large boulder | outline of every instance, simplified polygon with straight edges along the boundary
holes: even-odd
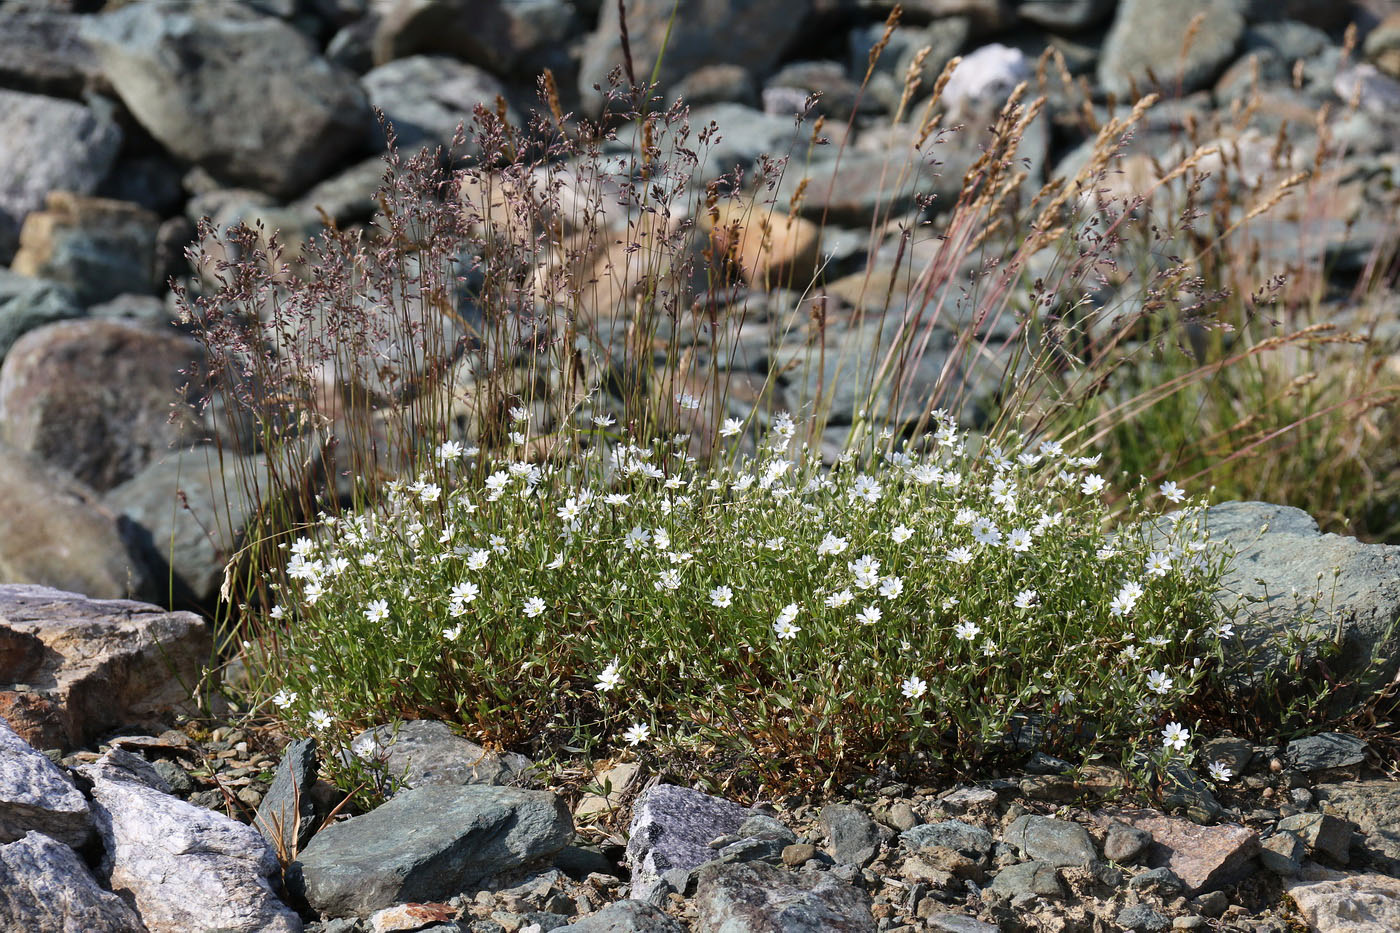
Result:
[[[388,0],[386,12],[379,20],[371,43],[376,65],[422,53],[444,53],[500,74],[513,74],[533,79],[543,67],[555,67],[569,60],[565,41],[579,30],[581,23],[572,3],[561,0]]]
[[[555,854],[571,840],[574,828],[563,800],[549,792],[504,787],[431,785],[405,791],[371,812],[323,828],[304,849],[288,874],[289,887],[324,917],[364,916],[401,902],[440,902],[500,874]]]
[[[19,6],[0,7],[0,85],[23,91],[60,97],[77,97],[90,85],[99,72],[95,56],[78,35],[82,17],[57,10]]]
[[[757,3],[750,0],[681,0],[678,6],[671,0],[632,0],[626,4],[627,29],[636,81],[646,83],[661,57],[658,80],[664,88],[702,67],[723,64],[738,64],[761,78],[772,71],[789,45],[795,40],[813,6],[812,0],[789,0],[783,3]],[[586,107],[596,111],[602,102],[590,90],[595,84],[607,89],[607,76],[613,68],[623,65],[620,18],[617,3],[604,3],[598,25],[584,46],[579,83]]]
[[[95,821],[105,849],[102,870],[112,890],[131,899],[149,933],[187,933],[194,930],[218,930],[227,933],[301,933],[302,921],[274,894],[273,881],[281,870],[272,846],[254,829],[211,810],[175,798],[145,760],[126,752],[111,752],[81,770],[91,781]]]
[[[107,79],[141,125],[173,154],[202,166],[217,177],[286,197],[306,189],[360,144],[371,117],[353,75],[322,59],[308,38],[281,20],[255,12],[248,5],[207,0],[153,0],[125,5],[86,20],[81,35],[94,48]]]
[[[869,897],[865,892],[836,878],[829,872],[791,872],[760,862],[707,866],[699,871],[696,899],[698,917],[696,928],[699,933],[729,933],[742,930],[748,933],[797,933],[801,931],[829,931],[833,933],[874,933],[876,926]]]
[[[122,132],[112,120],[76,102],[0,89],[0,164],[5,168],[0,174],[0,263],[7,263],[17,245],[20,226],[28,213],[41,207],[47,194],[55,189],[91,194],[101,183],[122,145]]]
[[[0,713],[26,742],[37,748],[79,748],[116,726],[153,723],[179,710],[191,710],[190,691],[199,681],[212,652],[211,634],[202,619],[189,612],[167,612],[154,605],[125,600],[100,600],[36,585],[0,584],[0,642],[16,649],[0,652],[7,665],[0,669]]]
[[[92,833],[91,815],[86,799],[56,765],[23,740],[4,719],[0,717],[0,842],[12,842],[23,838],[29,831],[39,832],[70,846],[81,847]]]
[[[52,280],[69,287],[83,305],[97,304],[124,294],[149,294],[156,290],[155,255],[159,217],[138,205],[101,198],[86,197],[65,192],[51,192],[44,210],[29,213],[21,228],[18,251],[11,264],[14,273]]]
[[[475,108],[479,104],[494,114],[497,100],[504,97],[505,90],[500,81],[484,70],[443,56],[418,55],[381,65],[365,75],[362,82],[371,104],[382,112],[395,131],[398,146],[409,154],[425,147],[450,146],[459,124],[471,125]],[[371,126],[369,139],[374,148],[383,149],[385,141],[379,126]],[[469,137],[464,154],[477,150]]]
[[[39,832],[30,832],[23,838],[0,847],[0,928],[28,933],[150,933],[137,915],[119,896],[101,888],[84,863],[72,849]]]
[[[1106,90],[1121,97],[1129,95],[1134,85],[1142,94],[1154,89],[1167,94],[1188,93],[1208,85],[1233,58],[1244,34],[1246,21],[1233,0],[1181,0],[1168,4],[1155,0],[1122,0],[1105,42],[1098,69],[1099,84]],[[1187,43],[1188,34],[1197,15],[1204,18]]]
[[[690,871],[713,859],[716,853],[708,844],[717,837],[735,832],[754,813],[741,805],[691,789],[667,784],[658,784],[644,791],[634,802],[626,855],[632,874],[632,898],[647,899],[659,888],[663,874],[675,869]]]
[[[192,402],[199,390],[199,380],[190,375],[202,354],[196,341],[169,328],[151,328],[120,320],[84,319],[60,322],[29,331],[14,344],[0,369],[0,440],[67,470],[100,492],[127,481],[168,450],[191,443],[203,434],[188,406],[173,407],[183,397]]]
[[[149,593],[152,578],[139,552],[138,537],[115,515],[103,507],[96,493],[61,469],[43,463],[38,458],[0,443],[0,580],[13,583],[32,583],[85,594],[98,599],[116,599]],[[8,678],[21,683],[21,677]]]
[[[1363,543],[1346,536],[1321,533],[1316,522],[1300,509],[1258,502],[1229,502],[1210,507],[1205,517],[1212,541],[1232,547],[1235,555],[1230,574],[1224,582],[1227,606],[1236,610],[1235,624],[1243,641],[1253,651],[1256,668],[1287,675],[1291,665],[1284,640],[1289,636],[1329,639],[1339,635],[1341,652],[1327,661],[1336,675],[1345,678],[1364,673],[1374,658],[1379,666],[1371,674],[1388,681],[1400,668],[1400,547]]]

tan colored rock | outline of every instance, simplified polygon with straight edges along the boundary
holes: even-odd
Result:
[[[146,723],[191,706],[189,690],[199,681],[212,650],[210,633],[201,618],[190,612],[167,612],[156,606],[128,600],[94,600],[81,595],[36,585],[0,585],[0,631],[37,639],[45,648],[39,662],[23,672],[23,691],[15,687],[20,678],[0,675],[7,689],[0,690],[0,713],[23,739],[35,748],[79,748],[115,726]]]
[[[370,926],[373,933],[395,933],[395,931],[411,931],[435,924],[450,924],[456,916],[456,910],[446,903],[408,903],[385,908],[376,912],[370,918]]]
[[[820,228],[812,221],[747,200],[721,202],[716,208],[719,216],[705,221],[717,254],[732,256],[744,279],[751,285],[784,286],[800,289],[806,285],[816,270]]]
[[[1181,818],[1171,817],[1154,810],[1122,809],[1102,811],[1097,815],[1103,830],[1115,820],[1152,834],[1153,840],[1143,861],[1149,868],[1168,867],[1186,884],[1189,893],[1193,895],[1212,890],[1241,879],[1252,870],[1260,846],[1257,831],[1238,824],[1202,826]]]
[[[636,762],[621,762],[598,773],[592,783],[600,789],[602,793],[585,793],[573,809],[575,821],[584,821],[613,812],[622,806],[628,792],[634,788],[641,773],[641,764]]]
[[[1400,879],[1378,874],[1358,874],[1335,880],[1296,883],[1288,887],[1288,894],[1296,904],[1303,919],[1314,933],[1392,933],[1400,928]]]
[[[44,210],[27,215],[20,232],[20,247],[11,264],[12,271],[23,275],[57,281],[73,289],[84,305],[109,300],[123,294],[148,294],[155,290],[155,249],[160,217],[133,203],[57,191],[48,193]]]

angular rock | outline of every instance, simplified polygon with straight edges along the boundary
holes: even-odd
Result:
[[[1162,91],[1168,94],[1186,93],[1208,85],[1232,58],[1244,33],[1245,19],[1230,0],[1180,0],[1169,5],[1153,0],[1122,0],[1105,42],[1098,70],[1099,83],[1108,91],[1122,97],[1128,95],[1134,83],[1141,93],[1155,89],[1148,70],[1155,75]],[[1190,25],[1197,14],[1205,15],[1183,56],[1183,48]]]
[[[1076,31],[1096,25],[1108,17],[1117,4],[1117,0],[1024,0],[1017,8],[1017,14],[1022,19],[1056,32]]]
[[[984,858],[990,853],[994,843],[993,837],[985,830],[962,821],[948,820],[937,823],[920,825],[901,833],[900,842],[910,848],[917,849],[930,846],[944,846],[976,859]]]
[[[1286,831],[1277,831],[1261,841],[1259,856],[1261,864],[1267,869],[1285,877],[1295,877],[1300,873],[1306,853],[1306,848],[1302,841],[1294,834]]]
[[[645,791],[634,801],[626,857],[632,872],[632,898],[646,900],[657,887],[664,873],[673,870],[692,870],[715,857],[709,844],[713,839],[735,832],[754,813],[740,805],[690,789],[659,783]]]
[[[80,16],[53,10],[9,6],[0,8],[0,85],[21,91],[58,97],[77,98],[90,85],[99,72],[95,57],[79,36]]]
[[[1257,502],[1231,502],[1210,507],[1205,518],[1213,541],[1233,546],[1237,554],[1224,587],[1235,596],[1225,597],[1237,609],[1237,634],[1251,649],[1258,648],[1258,665],[1288,677],[1289,661],[1280,646],[1284,635],[1329,637],[1340,628],[1342,638],[1341,653],[1328,659],[1328,666],[1342,678],[1363,673],[1373,657],[1380,659],[1375,676],[1389,679],[1400,669],[1400,578],[1400,547],[1362,543],[1350,537],[1320,533],[1315,521],[1300,509]],[[1313,613],[1308,600],[1321,587],[1321,609]]]
[[[1111,861],[1122,864],[1131,863],[1146,851],[1152,840],[1151,834],[1143,830],[1115,821],[1106,828],[1104,843],[1104,857]]]
[[[1400,879],[1377,874],[1359,874],[1336,880],[1296,883],[1288,887],[1288,896],[1294,901],[1303,920],[1317,933],[1391,933],[1400,928]]]
[[[490,751],[456,734],[446,723],[433,720],[412,720],[397,726],[383,725],[361,733],[351,742],[351,751],[365,762],[381,765],[392,785],[391,791],[431,785],[505,785],[523,781],[533,763],[519,754]]]
[[[100,887],[80,858],[68,847],[39,832],[30,832],[19,840],[0,846],[0,928],[30,933],[149,933],[140,918],[120,897]]]
[[[1312,772],[1357,766],[1364,762],[1368,748],[1364,740],[1357,737],[1338,733],[1324,733],[1289,741],[1285,754],[1288,765],[1302,772]]]
[[[1400,782],[1388,781],[1363,781],[1320,785],[1313,789],[1325,813],[1353,822],[1366,837],[1364,846],[1372,863],[1383,870],[1390,872],[1400,871]]]
[[[1014,898],[1023,894],[1032,894],[1040,897],[1060,898],[1065,896],[1065,889],[1054,866],[1040,861],[1030,861],[1013,865],[1001,870],[987,888],[988,892],[1008,898]]]
[[[592,783],[599,789],[600,793],[585,793],[574,807],[574,816],[576,820],[611,812],[621,806],[625,795],[632,789],[642,774],[640,762],[619,762],[595,777]]]
[[[671,0],[635,0],[627,5],[626,15],[631,54],[637,81],[646,82],[659,56],[662,60],[658,78],[663,89],[702,67],[723,64],[737,64],[758,75],[772,71],[791,42],[796,38],[813,4],[812,0],[793,0],[780,4],[756,3],[738,0],[683,0],[677,8]],[[584,45],[578,83],[586,103],[595,113],[602,102],[590,90],[596,83],[606,91],[608,72],[623,64],[619,13],[616,4],[604,4],[598,24]],[[674,8],[676,21],[686,28],[669,30]]]
[[[1301,839],[1311,853],[1328,859],[1335,864],[1348,864],[1352,834],[1356,827],[1350,822],[1325,813],[1299,813],[1279,820],[1275,826],[1276,830],[1289,832]]]
[[[394,933],[398,931],[435,930],[461,930],[456,924],[451,922],[455,918],[456,910],[447,904],[430,904],[414,903],[397,905],[376,912],[369,919],[369,927],[372,933]]]
[[[131,4],[85,19],[81,36],[94,48],[104,74],[138,122],[171,152],[203,167],[216,176],[285,197],[301,192],[360,144],[372,120],[354,76],[320,58],[310,40],[281,20],[260,14],[239,3],[155,1]]]
[[[561,60],[567,62],[564,41],[579,30],[580,22],[572,4],[558,0],[392,0],[375,28],[372,45],[375,64],[383,64],[421,53],[442,53],[505,75],[512,73],[532,79],[545,67],[554,66]]]
[[[556,928],[555,933],[683,933],[683,929],[679,923],[655,907],[642,901],[628,899],[612,904],[597,912],[563,927]]]
[[[188,374],[201,358],[200,348],[192,339],[169,329],[151,329],[124,321],[87,319],[57,322],[28,332],[15,343],[0,369],[0,440],[65,469],[100,492],[129,480],[168,449],[195,441],[203,433],[190,408],[171,406],[183,398],[193,403],[201,381]]]
[[[1167,867],[1181,879],[1191,895],[1207,892],[1241,879],[1252,869],[1259,844],[1258,832],[1237,824],[1199,826],[1187,820],[1168,816],[1152,810],[1123,809],[1104,811],[1099,816],[1102,823],[1115,820],[1151,833],[1153,839],[1144,863],[1153,868]]]
[[[115,599],[146,594],[151,579],[135,539],[123,522],[103,507],[95,493],[62,470],[0,443],[0,579],[84,593],[100,599]],[[25,684],[27,675],[15,674],[9,682]]]
[[[1098,857],[1093,841],[1086,829],[1079,824],[1030,814],[1015,819],[1008,829],[1003,839],[1022,852],[1025,857],[1060,867],[1089,865]]]
[[[37,832],[74,848],[82,846],[92,834],[92,819],[86,799],[49,759],[24,742],[4,719],[0,717],[0,844],[20,840],[29,832]]]
[[[110,752],[92,765],[83,766],[83,773],[93,781],[92,795],[95,821],[106,850],[101,868],[112,890],[131,899],[149,933],[184,933],[195,929],[265,933],[300,933],[303,923],[274,893],[273,882],[281,870],[271,846],[256,830],[217,813],[171,797]]]
[[[123,294],[150,294],[156,290],[155,247],[160,218],[136,204],[51,191],[44,210],[29,213],[20,231],[19,247],[11,266],[14,272],[36,278],[48,279],[69,287],[84,306],[100,303]]]
[[[1146,904],[1137,904],[1125,908],[1116,915],[1115,922],[1121,929],[1135,933],[1163,933],[1171,928],[1172,922],[1170,918]]]
[[[121,147],[122,133],[113,121],[80,104],[64,100],[0,89],[0,164],[6,167],[0,178],[0,263],[8,263],[16,246],[21,223],[28,213],[39,208],[50,191],[63,190],[86,194],[93,192],[102,181]]]
[[[1000,108],[1017,85],[1031,78],[1033,69],[1022,50],[995,43],[980,47],[964,56],[945,87],[944,98],[950,110],[962,114],[987,113]]]
[[[100,600],[36,585],[0,585],[0,631],[38,639],[44,649],[38,663],[22,673],[27,690],[0,690],[0,712],[23,739],[36,748],[81,747],[116,726],[156,720],[176,710],[191,709],[189,689],[199,681],[212,650],[211,634],[201,618],[189,612],[167,612],[154,605],[125,600]],[[12,688],[21,678],[7,677],[7,686]]]
[[[273,846],[274,850],[290,856],[304,847],[316,829],[316,810],[312,796],[319,766],[317,740],[313,737],[293,741],[288,745],[279,764],[273,782],[258,808],[254,825]]]
[[[59,283],[35,279],[0,268],[0,362],[4,358],[15,341],[26,332],[47,323],[80,316],[82,311],[73,292]]]
[[[696,107],[691,114],[691,126],[704,128],[712,123],[723,129],[721,136],[708,147],[697,153],[704,162],[695,169],[695,181],[708,182],[737,168],[748,169],[754,166],[762,155],[769,155],[776,159],[805,150],[810,130],[795,126],[792,117],[772,115],[735,102]],[[820,149],[814,156],[819,160],[824,156]]]
[[[128,520],[127,530],[156,580],[172,582],[175,604],[207,604],[218,595],[228,560],[243,542],[243,533],[257,506],[248,491],[270,489],[266,460],[262,454],[239,456],[226,449],[221,455],[212,444],[161,456],[128,480],[108,491],[102,499],[108,510]]]
[[[399,148],[413,154],[423,147],[450,146],[460,123],[470,129],[478,103],[495,114],[498,97],[504,98],[505,90],[500,81],[484,70],[443,56],[418,55],[381,65],[364,75],[362,83],[371,105],[381,111],[393,126]],[[383,151],[385,143],[383,131],[372,123],[367,129],[370,149]],[[468,134],[467,147],[458,155],[466,155],[479,151]]]
[[[822,808],[820,819],[821,826],[826,834],[830,851],[837,863],[863,866],[872,860],[878,851],[881,840],[878,828],[873,820],[857,807],[847,804],[830,804]]]
[[[708,866],[698,873],[696,900],[698,933],[799,933],[803,931],[839,933],[872,932],[876,929],[869,898],[864,892],[824,872],[793,873],[763,863],[748,863],[740,865]]]
[[[379,909],[407,901],[432,902],[444,900],[496,875],[559,852],[571,839],[574,828],[562,799],[548,792],[501,787],[427,785],[402,792],[371,812],[325,827],[314,836],[288,874],[288,887],[324,917],[366,916]]]

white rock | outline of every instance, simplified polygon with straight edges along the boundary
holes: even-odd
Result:
[[[48,758],[31,747],[0,716],[0,843],[22,839],[30,830],[42,833],[70,846],[80,847],[91,835],[92,823],[87,800]]]
[[[1391,933],[1400,928],[1400,880],[1379,874],[1357,874],[1334,880],[1294,884],[1287,891],[1298,907],[1299,913],[1312,930],[1322,933]]]
[[[279,865],[270,844],[253,828],[164,793],[128,754],[110,753],[80,770],[93,781],[92,798],[95,821],[106,850],[101,868],[113,890],[131,897],[149,933],[183,933],[194,930],[219,930],[228,933],[301,933],[302,921],[275,895],[271,880],[279,875]]]
[[[117,896],[101,889],[84,864],[70,848],[41,833],[31,832],[18,841],[0,847],[0,929],[31,933],[144,933],[145,928],[130,907]]]
[[[1002,104],[1017,85],[1031,76],[1031,70],[1023,51],[996,43],[982,47],[964,57],[950,78],[943,92],[943,102],[951,111]]]

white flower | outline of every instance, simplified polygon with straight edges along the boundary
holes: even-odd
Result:
[[[1133,610],[1144,591],[1142,586],[1134,581],[1123,585],[1110,602],[1109,607],[1111,614],[1118,617],[1125,615]]]
[[[332,723],[332,719],[328,713],[323,710],[318,709],[310,713],[309,719],[313,727],[321,731],[328,729]]]
[[[673,591],[679,588],[681,584],[680,574],[678,570],[673,568],[661,571],[654,585],[657,590],[662,590]]]
[[[1149,576],[1156,577],[1160,577],[1166,575],[1171,569],[1171,562],[1170,555],[1164,552],[1156,551],[1149,556],[1145,566],[1145,571]]]
[[[275,620],[282,620],[285,616],[285,609],[280,605],[274,605],[268,614],[269,618]]]
[[[364,615],[367,620],[372,623],[376,623],[381,622],[388,618],[389,614],[387,599],[379,599],[370,602],[364,611]]]
[[[973,640],[980,631],[980,627],[975,623],[968,621],[961,621],[955,628],[955,634],[959,639],[969,641]]]
[[[818,545],[816,551],[818,556],[836,555],[845,550],[848,544],[847,540],[830,533],[828,533]]]
[[[323,585],[318,580],[313,580],[305,586],[303,593],[308,605],[314,605],[324,593]]]
[[[655,548],[662,551],[669,549],[670,543],[669,532],[663,528],[655,528],[652,533],[652,543]]]
[[[464,450],[463,446],[459,443],[452,440],[448,440],[439,445],[436,451],[436,456],[439,463],[446,464],[461,458]]]
[[[953,524],[958,527],[969,525],[978,520],[980,517],[976,511],[966,508],[960,508],[953,518]]]
[[[911,538],[914,534],[913,530],[902,524],[894,526],[890,533],[890,537],[895,544],[902,544]]]
[[[1159,493],[1169,501],[1174,503],[1179,502],[1184,498],[1185,492],[1178,484],[1172,481],[1163,482],[1159,487]]]
[[[526,616],[532,618],[537,617],[545,611],[546,605],[544,601],[538,597],[528,597],[523,604],[523,611]]]
[[[620,493],[612,493],[605,496],[603,501],[610,506],[626,506],[629,502],[630,498],[630,494]]]
[[[598,680],[594,688],[600,692],[608,692],[621,684],[622,678],[618,670],[619,661],[615,657],[603,670],[598,676]]]
[[[1006,541],[1007,546],[1012,552],[1023,553],[1028,552],[1032,546],[1032,537],[1029,531],[1023,528],[1017,528],[1008,533]]]
[[[1147,681],[1147,685],[1148,689],[1160,695],[1163,695],[1169,692],[1173,684],[1173,680],[1162,671],[1158,670],[1153,670],[1148,674]]]
[[[1234,625],[1231,623],[1221,623],[1208,630],[1210,634],[1217,639],[1222,641],[1230,639],[1234,633]]]
[[[1121,657],[1127,661],[1135,661],[1139,659],[1140,655],[1139,649],[1134,645],[1127,645],[1120,653]]]
[[[973,524],[971,530],[974,538],[978,544],[995,546],[1001,543],[1001,532],[989,519],[979,518]]]
[[[1102,491],[1106,485],[1104,478],[1098,474],[1090,474],[1083,479],[1081,486],[1081,492],[1086,495],[1093,495]]]
[[[271,700],[278,708],[285,709],[295,702],[298,696],[296,692],[283,689],[272,696]]]
[[[591,420],[594,425],[600,427],[609,427],[616,424],[616,419],[609,413],[603,412],[601,413],[592,415]]]
[[[629,550],[637,550],[646,545],[650,540],[650,532],[641,526],[634,526],[625,537],[623,542],[625,547]]]
[[[1019,609],[1028,609],[1032,608],[1037,604],[1038,596],[1037,591],[1029,589],[1018,592],[1012,604]]]
[[[648,725],[641,723],[636,723],[626,730],[623,737],[628,744],[635,747],[647,741],[650,737],[650,730]]]
[[[802,630],[793,623],[798,613],[798,608],[796,604],[789,604],[779,614],[773,626],[777,638],[781,640],[791,640]]]
[[[901,691],[904,697],[910,699],[918,699],[925,695],[927,691],[927,683],[922,679],[914,675],[912,675],[901,683]]]
[[[463,630],[462,626],[458,625],[443,630],[442,634],[444,638],[451,641],[454,641],[461,636]]]
[[[675,396],[676,403],[684,410],[696,410],[700,408],[700,400],[691,395],[683,392]]]
[[[881,610],[876,606],[872,605],[866,607],[858,614],[857,618],[865,625],[872,625],[880,621],[882,614]]]
[[[546,569],[555,570],[561,569],[564,565],[565,561],[565,557],[564,552],[561,551],[556,553],[553,559],[546,565]]]
[[[475,571],[483,569],[487,564],[491,553],[487,550],[478,548],[473,550],[468,556],[466,562],[468,568]]]
[[[579,518],[583,513],[583,508],[575,497],[569,497],[563,504],[556,509],[556,513],[557,517],[566,522],[572,522]]]
[[[973,556],[970,550],[965,547],[956,547],[947,552],[946,558],[949,562],[960,565],[967,565],[972,561]]]
[[[854,575],[854,582],[857,587],[863,589],[869,589],[878,585],[880,581],[879,573],[880,567],[880,562],[872,556],[867,554],[862,556],[856,560],[848,563],[848,570]]]
[[[1146,643],[1150,646],[1158,648],[1162,648],[1167,646],[1170,643],[1167,637],[1160,635],[1154,635],[1146,638]]]
[[[1163,729],[1162,734],[1164,747],[1180,751],[1185,748],[1190,738],[1190,731],[1177,722],[1171,722]]]
[[[710,590],[709,597],[711,604],[717,608],[727,608],[732,605],[733,590],[728,586],[724,585],[720,585]]]
[[[1061,456],[1063,452],[1063,448],[1061,442],[1050,440],[1045,440],[1039,446],[1039,452],[1046,457],[1056,457]]]
[[[901,595],[903,591],[903,584],[902,579],[896,576],[885,576],[881,582],[879,590],[879,595],[884,598],[889,599],[894,599]]]
[[[521,423],[528,422],[530,413],[528,409],[522,406],[512,406],[509,412],[512,422]]]
[[[859,499],[869,503],[878,502],[883,490],[881,484],[873,477],[862,473],[856,477],[849,495],[852,501]]]
[[[1233,778],[1233,770],[1223,761],[1216,760],[1210,763],[1208,769],[1211,779],[1219,783],[1227,783]]]
[[[854,597],[850,590],[845,589],[826,597],[825,604],[830,608],[841,608],[847,605],[853,601]]]
[[[720,436],[725,437],[730,437],[735,436],[742,432],[744,424],[742,419],[730,417],[725,419],[719,431]]]

